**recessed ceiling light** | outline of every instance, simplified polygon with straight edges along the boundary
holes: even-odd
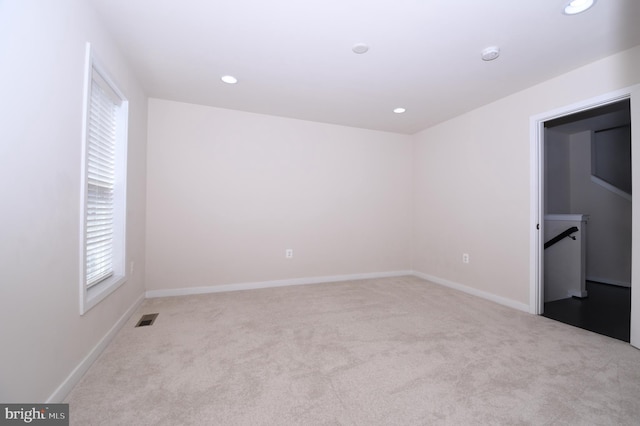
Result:
[[[400,107],[393,109],[393,112],[397,114],[401,114],[407,111],[405,110],[407,109]]]
[[[352,51],[357,54],[363,54],[369,51],[369,47],[367,44],[363,43],[357,43],[352,47]]]
[[[224,75],[226,76],[222,76],[221,79],[222,81],[228,84],[235,84],[238,82],[237,78],[234,77],[230,75]]]
[[[564,14],[571,15],[582,13],[590,8],[594,5],[596,0],[571,0],[564,8]]]
[[[498,58],[500,54],[500,49],[496,46],[491,46],[493,47],[488,47],[483,50],[481,54],[481,57],[483,61],[490,61],[494,60]]]

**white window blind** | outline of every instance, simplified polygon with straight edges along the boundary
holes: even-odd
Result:
[[[118,110],[122,102],[97,71],[93,69],[92,77],[87,132],[87,174],[85,232],[85,283],[88,288],[113,275],[114,204],[114,196],[116,176],[116,137]]]
[[[85,67],[85,90],[82,147],[82,177],[80,213],[80,264],[79,284],[80,295],[79,302],[80,314],[83,315],[107,297],[127,281],[126,260],[126,222],[128,127],[128,101],[100,62],[94,56],[91,45],[87,43]]]

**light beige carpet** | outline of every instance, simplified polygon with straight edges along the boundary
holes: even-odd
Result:
[[[623,342],[540,317],[524,313],[411,277],[402,277],[146,300],[138,313],[127,324],[68,397],[72,425],[374,425],[585,424],[640,425],[640,351]],[[153,326],[133,328],[142,313],[160,313]]]

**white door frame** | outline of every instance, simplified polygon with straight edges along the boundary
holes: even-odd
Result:
[[[640,84],[549,111],[530,118],[530,170],[531,204],[530,259],[530,285],[529,312],[533,314],[542,314],[544,306],[543,282],[544,270],[543,260],[544,194],[544,122],[551,120],[631,98],[632,140],[632,183],[635,188],[640,188],[640,149],[633,149],[640,146],[640,131],[633,132],[633,129],[640,129]],[[634,265],[640,265],[640,210],[632,203],[632,285],[631,344],[640,348],[640,291],[633,291],[634,287],[640,290],[640,284],[635,284],[636,279],[640,272]]]

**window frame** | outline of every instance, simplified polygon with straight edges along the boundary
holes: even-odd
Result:
[[[83,111],[82,142],[82,152],[80,212],[80,315],[83,315],[127,281],[126,265],[126,211],[128,124],[128,100],[95,55],[89,42],[86,48]],[[107,86],[107,90],[121,102],[116,114],[115,157],[113,205],[112,273],[91,286],[87,285],[86,253],[87,249],[87,223],[89,151],[90,110],[91,106],[92,87],[95,72],[99,77],[98,84]]]

